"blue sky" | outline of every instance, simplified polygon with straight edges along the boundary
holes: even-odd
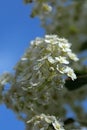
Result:
[[[44,30],[40,27],[40,23],[38,19],[39,18],[31,19],[29,18],[29,14],[31,10],[31,6],[23,4],[23,0],[14,1],[10,0],[3,0],[5,1],[0,1],[0,73],[7,70],[11,70],[12,68],[20,58],[23,54],[26,49],[29,45],[29,41],[37,36],[43,36],[44,32]]]
[[[38,18],[32,19],[29,18],[29,15],[32,8],[31,5],[25,5],[23,4],[23,0],[17,0],[19,1],[11,0],[1,0],[0,3],[0,75],[4,72],[9,71],[11,72],[13,67],[14,67],[17,62],[21,57],[24,53],[27,48],[28,46],[29,48],[29,41],[35,39],[35,37],[39,36],[43,36],[44,35],[44,31],[40,26],[40,22]],[[0,130],[24,130],[25,128],[23,123],[18,120],[17,119],[15,114],[10,110],[5,107],[5,105],[1,105],[0,108]]]

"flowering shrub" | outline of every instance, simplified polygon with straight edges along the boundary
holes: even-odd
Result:
[[[73,69],[70,66],[72,61],[76,62],[78,59],[76,55],[72,52],[71,47],[70,49],[71,45],[66,39],[62,38],[60,38],[56,35],[45,35],[45,37],[43,38],[39,38],[39,37],[32,41],[31,41],[29,49],[28,49],[15,68],[15,72],[13,75],[8,73],[0,77],[0,96],[2,101],[0,102],[4,102],[8,108],[10,108],[16,112],[18,116],[19,117],[24,121],[31,119],[32,120],[28,122],[36,121],[31,129],[32,130],[39,130],[38,124],[39,125],[41,126],[40,130],[46,130],[49,126],[49,130],[53,129],[58,130],[63,130],[62,126],[56,118],[58,112],[61,113],[61,106],[60,108],[62,102],[60,96],[59,92],[58,94],[58,89],[63,86],[67,77],[69,77],[73,80],[75,80],[76,76]],[[9,84],[9,89],[5,89]],[[53,116],[45,116],[49,114],[51,115],[55,115]],[[22,113],[26,115],[25,118],[22,114]],[[59,99],[60,99],[60,103],[57,103]],[[43,125],[43,121],[44,119],[45,123]],[[40,116],[37,116],[39,112]],[[30,125],[28,129],[26,130],[30,129]],[[38,119],[40,119],[39,121],[38,123]],[[40,114],[43,113],[44,111],[44,114]],[[36,116],[33,118],[31,117]]]
[[[74,0],[23,0],[27,3],[32,3],[32,8],[31,17],[38,16],[47,34],[57,34],[55,35],[47,35],[43,38],[37,38],[33,41],[31,41],[31,45],[25,54],[18,63],[14,69],[14,73],[10,74],[10,73],[3,74],[0,78],[0,103],[5,103],[6,106],[14,111],[17,115],[19,119],[23,120],[26,124],[26,130],[65,130],[63,129],[69,130],[76,129],[81,130],[86,128],[82,126],[87,126],[87,121],[86,123],[87,118],[86,113],[82,109],[83,100],[87,98],[86,84],[87,86],[87,67],[84,63],[84,61],[87,61],[87,55],[80,57],[80,62],[76,63],[74,67],[74,62],[78,61],[77,56],[72,52],[71,48],[71,44],[64,38],[58,37],[59,35],[68,38],[73,44],[72,49],[80,54],[79,57],[84,50],[87,50],[87,28],[86,30],[87,22],[87,0],[78,1]],[[76,119],[72,118],[66,118],[67,110],[66,105],[68,105],[72,110],[75,113]],[[76,80],[76,74],[79,76]],[[72,93],[74,89],[74,94]],[[74,73],[74,69],[76,73]],[[59,89],[62,88],[64,89]],[[63,127],[64,124],[64,129]]]

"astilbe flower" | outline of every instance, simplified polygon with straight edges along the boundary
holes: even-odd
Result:
[[[73,53],[72,54],[71,48],[70,50],[71,44],[68,42],[69,41],[63,38],[60,38],[56,35],[47,35],[43,38],[37,38],[33,41],[31,41],[30,49],[29,50],[24,56],[24,57],[20,60],[25,61],[29,60],[30,65],[29,68],[30,72],[29,81],[29,87],[31,88],[33,87],[47,86],[47,82],[49,85],[50,86],[59,86],[64,84],[65,75],[71,78],[72,80],[76,79],[76,75],[75,75],[74,71],[69,65],[71,61],[78,61],[78,60],[77,56]]]

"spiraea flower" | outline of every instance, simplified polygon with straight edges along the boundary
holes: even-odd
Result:
[[[58,121],[56,117],[55,116],[51,116],[43,114],[39,115],[38,115],[32,118],[32,119],[26,122],[33,125],[33,130],[37,130],[35,129],[40,130],[48,130],[49,129],[50,130],[52,126],[52,129],[57,130],[64,130],[62,122]]]
[[[71,47],[70,49],[71,45],[66,39],[62,38],[60,38],[56,35],[47,35],[43,38],[37,38],[33,41],[31,41],[31,44],[29,49],[25,55],[21,60],[25,61],[24,62],[28,60],[29,62],[29,69],[30,73],[29,76],[29,80],[30,88],[33,87],[37,86],[41,86],[45,85],[45,86],[49,83],[50,86],[58,86],[64,83],[64,78],[63,80],[64,75],[68,76],[69,77],[73,80],[76,79],[76,76],[73,69],[70,66],[70,61],[78,61],[78,60],[77,56],[73,53],[72,52]]]

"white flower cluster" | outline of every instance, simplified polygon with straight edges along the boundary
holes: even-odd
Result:
[[[42,18],[47,17],[50,13],[51,15],[52,9],[52,7],[50,3],[42,1],[34,1],[34,4],[31,15],[33,17],[38,15],[41,19]],[[39,10],[38,11],[38,9],[39,9]]]
[[[45,84],[46,86],[46,83],[49,83],[50,86],[57,86],[64,83],[64,75],[66,75],[72,79],[72,80],[76,79],[76,76],[73,70],[69,65],[72,60],[74,61],[78,61],[78,60],[77,56],[73,53],[72,54],[71,48],[70,50],[71,45],[66,39],[62,38],[60,38],[56,35],[47,35],[43,38],[37,38],[33,41],[31,41],[31,44],[29,50],[21,60],[24,61],[29,61],[29,72],[30,70],[29,79],[30,87],[36,86],[40,86]]]
[[[33,123],[33,130],[51,130],[51,126],[54,130],[64,130],[63,125],[60,121],[57,120],[55,116],[49,116],[48,114],[48,116],[44,114],[41,114],[41,115],[33,117],[31,120],[27,121],[27,123]]]

